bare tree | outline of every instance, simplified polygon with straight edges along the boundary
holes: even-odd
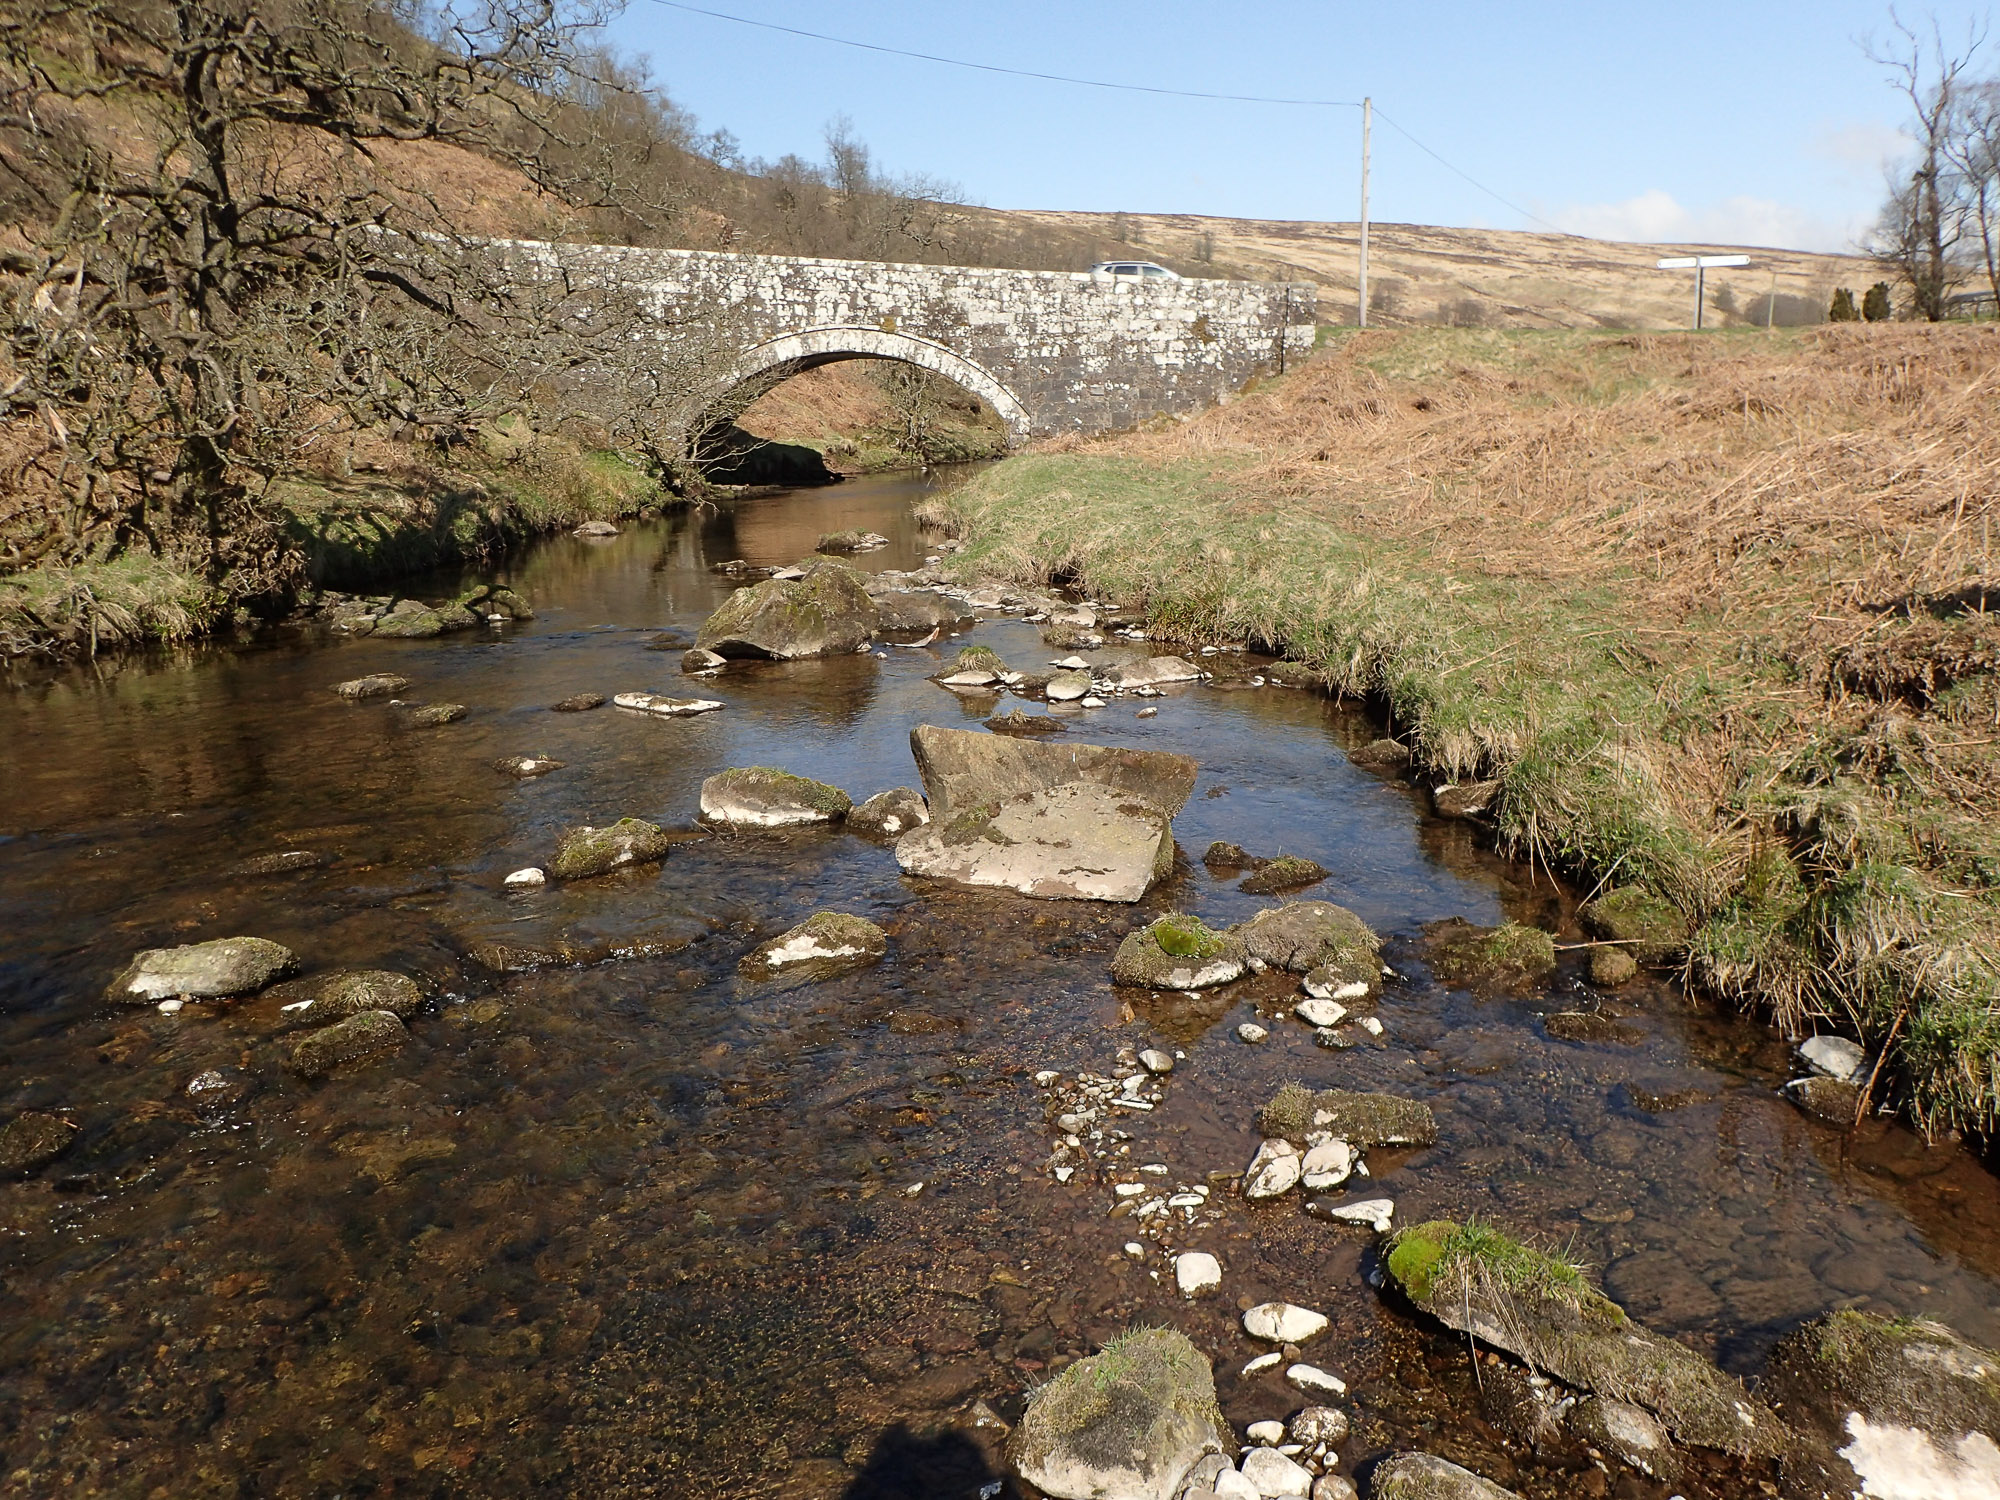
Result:
[[[1959,177],[1971,233],[1976,236],[1980,261],[1996,310],[2000,312],[2000,80],[1988,80],[1968,87],[1962,92],[1959,120],[1950,143],[1950,158]]]
[[[1870,250],[1904,281],[1916,314],[1934,322],[1944,318],[1951,294],[1965,274],[1957,252],[1970,218],[1965,182],[1957,167],[1957,147],[1962,132],[1968,68],[1986,38],[1983,29],[1970,30],[1963,45],[1948,45],[1934,16],[1927,36],[1908,25],[1892,9],[1893,41],[1866,49],[1869,58],[1888,71],[1894,87],[1910,102],[1917,149],[1916,164],[1904,180],[1894,181]]]
[[[0,567],[110,556],[137,545],[171,555],[243,596],[284,588],[296,563],[278,541],[264,498],[272,481],[299,468],[332,427],[384,427],[448,445],[474,426],[575,386],[581,372],[634,343],[633,320],[644,312],[528,249],[469,241],[428,198],[396,183],[395,150],[460,146],[510,164],[571,209],[669,213],[672,206],[646,200],[626,158],[604,146],[622,81],[595,70],[585,45],[604,15],[583,0],[7,0],[0,15],[0,193],[31,227],[29,248],[6,253],[0,312],[0,442],[33,504],[6,529]],[[85,123],[111,115],[129,151],[107,149]]]

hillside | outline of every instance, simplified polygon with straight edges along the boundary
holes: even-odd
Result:
[[[1708,277],[1707,320],[1712,326],[1761,325],[1776,282],[1776,322],[1782,326],[1820,322],[1836,285],[1861,290],[1881,274],[1866,257],[1744,247],[1632,244],[1550,233],[1380,223],[1371,225],[1371,322],[1391,327],[1424,324],[1455,326],[1665,329],[1687,327],[1692,307],[1691,274],[1656,270],[1657,258],[1698,253],[1748,253],[1753,264],[1742,271],[1715,271]],[[1309,279],[1320,287],[1322,322],[1354,322],[1358,226],[1352,224],[1216,218],[1187,214],[1098,214],[1017,210],[1008,216],[1047,228],[1127,240],[1147,256],[1187,274]]]

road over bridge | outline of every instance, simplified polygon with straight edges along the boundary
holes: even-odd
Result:
[[[572,275],[603,280],[646,295],[663,315],[726,309],[741,353],[701,405],[707,423],[728,420],[764,391],[807,369],[854,358],[900,360],[943,375],[992,404],[1015,438],[1127,428],[1157,414],[1188,414],[1306,354],[1314,342],[1314,287],[1310,284],[1135,277],[597,246],[536,246],[559,258]]]

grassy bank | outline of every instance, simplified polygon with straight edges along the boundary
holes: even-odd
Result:
[[[1992,330],[1897,327],[1715,336],[1424,331],[1344,336],[1305,369],[1192,421],[1112,438],[1061,442],[1001,464],[938,503],[967,542],[962,568],[1026,581],[1075,580],[1096,595],[1142,603],[1159,630],[1192,642],[1253,639],[1309,664],[1330,689],[1379,703],[1433,780],[1496,779],[1500,843],[1596,887],[1642,886],[1681,914],[1686,973],[1707,990],[1765,1010],[1789,1032],[1833,1025],[1889,1049],[1877,1093],[1894,1096],[1925,1129],[1991,1132],[2000,1114],[2000,678],[1992,524],[2000,498],[2000,337]]]
[[[596,519],[619,519],[673,501],[651,476],[613,453],[585,450],[560,440],[497,432],[445,463],[390,443],[373,446],[365,469],[348,476],[280,483],[266,497],[285,544],[296,552],[296,573],[312,589],[351,590],[447,564],[491,557],[528,538]],[[167,558],[133,551],[106,562],[26,571],[0,577],[0,656],[90,654],[117,647],[190,640],[212,632],[274,602],[239,598],[226,580],[211,581]]]

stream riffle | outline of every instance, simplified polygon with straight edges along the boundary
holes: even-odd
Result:
[[[916,781],[906,738],[914,723],[972,725],[992,711],[929,682],[947,652],[975,641],[1030,669],[1057,655],[1020,619],[994,617],[932,649],[729,670],[703,689],[726,709],[691,721],[548,710],[571,693],[681,689],[677,649],[731,587],[712,562],[791,563],[828,531],[865,527],[892,539],[859,566],[912,568],[928,554],[908,507],[926,481],[888,477],[680,515],[601,541],[554,537],[494,567],[409,585],[426,598],[499,577],[534,602],[535,621],[428,641],[340,640],[311,629],[24,675],[0,702],[0,1113],[58,1111],[82,1128],[61,1159],[0,1189],[0,1456],[9,1494],[971,1496],[999,1476],[998,1435],[1034,1382],[1132,1324],[1169,1323],[1214,1356],[1225,1413],[1239,1426],[1301,1404],[1275,1375],[1244,1379],[1239,1306],[1282,1297],[1333,1317],[1313,1356],[1352,1387],[1351,1465],[1398,1446],[1444,1453],[1537,1497],[1603,1483],[1541,1467],[1483,1423],[1464,1343],[1421,1325],[1368,1286],[1370,1234],[1305,1218],[1296,1199],[1242,1204],[1176,1241],[1221,1257],[1222,1295],[1182,1305],[1158,1251],[1135,1260],[1104,1180],[1053,1181],[1037,1070],[1111,1070],[1122,1047],[1182,1050],[1162,1107],[1129,1124],[1131,1157],[1188,1182],[1245,1165],[1257,1108],[1286,1079],[1415,1095],[1438,1113],[1437,1147],[1369,1158],[1400,1219],[1477,1215],[1587,1265],[1632,1314],[1749,1377],[1782,1331],[1833,1306],[1939,1318],[1979,1344],[2000,1345],[2000,1203],[1975,1159],[1876,1121],[1849,1139],[1803,1118],[1775,1092],[1792,1070],[1783,1042],[1653,979],[1598,997],[1573,961],[1551,985],[1496,997],[1434,984],[1421,961],[1426,922],[1524,920],[1576,937],[1573,894],[1485,852],[1470,826],[1431,818],[1418,789],[1347,761],[1379,726],[1312,693],[1248,686],[1242,656],[1208,658],[1224,680],[1078,714],[1072,739],[1185,752],[1203,769],[1175,832],[1190,860],[1132,909],[939,890],[903,878],[887,848],[834,830],[687,839],[656,870],[517,893],[503,875],[546,858],[561,828],[629,815],[692,831],[701,779],[731,765],[774,764],[863,795]],[[1297,981],[1274,973],[1193,998],[1113,991],[1109,959],[1133,925],[1178,908],[1220,926],[1267,906],[1196,862],[1211,839],[1314,858],[1334,873],[1308,894],[1350,906],[1388,939],[1382,1038],[1335,1053],[1287,1018]],[[400,1053],[316,1084],[288,1073],[286,1017],[265,999],[166,1014],[105,1004],[104,987],[135,950],[243,933],[286,943],[311,967],[361,964],[415,974],[435,996]],[[826,907],[867,915],[891,935],[879,968],[776,995],[740,988],[734,964],[755,943]],[[374,671],[411,677],[410,697],[469,706],[463,722],[415,729],[383,702],[342,702],[330,685]],[[1546,1034],[1544,1013],[1600,1005],[1626,1021],[1622,1040],[1578,1045]],[[495,943],[567,953],[567,965],[496,976],[469,955]],[[198,1111],[186,1085],[205,1069],[238,1069],[250,1092],[232,1109]],[[252,877],[241,863],[283,849],[325,855],[317,868]],[[530,782],[496,774],[497,758],[531,753],[566,763]],[[1725,1496],[1739,1479],[1695,1473],[1679,1493]],[[1272,1036],[1247,1047],[1234,1028],[1257,1016]]]

